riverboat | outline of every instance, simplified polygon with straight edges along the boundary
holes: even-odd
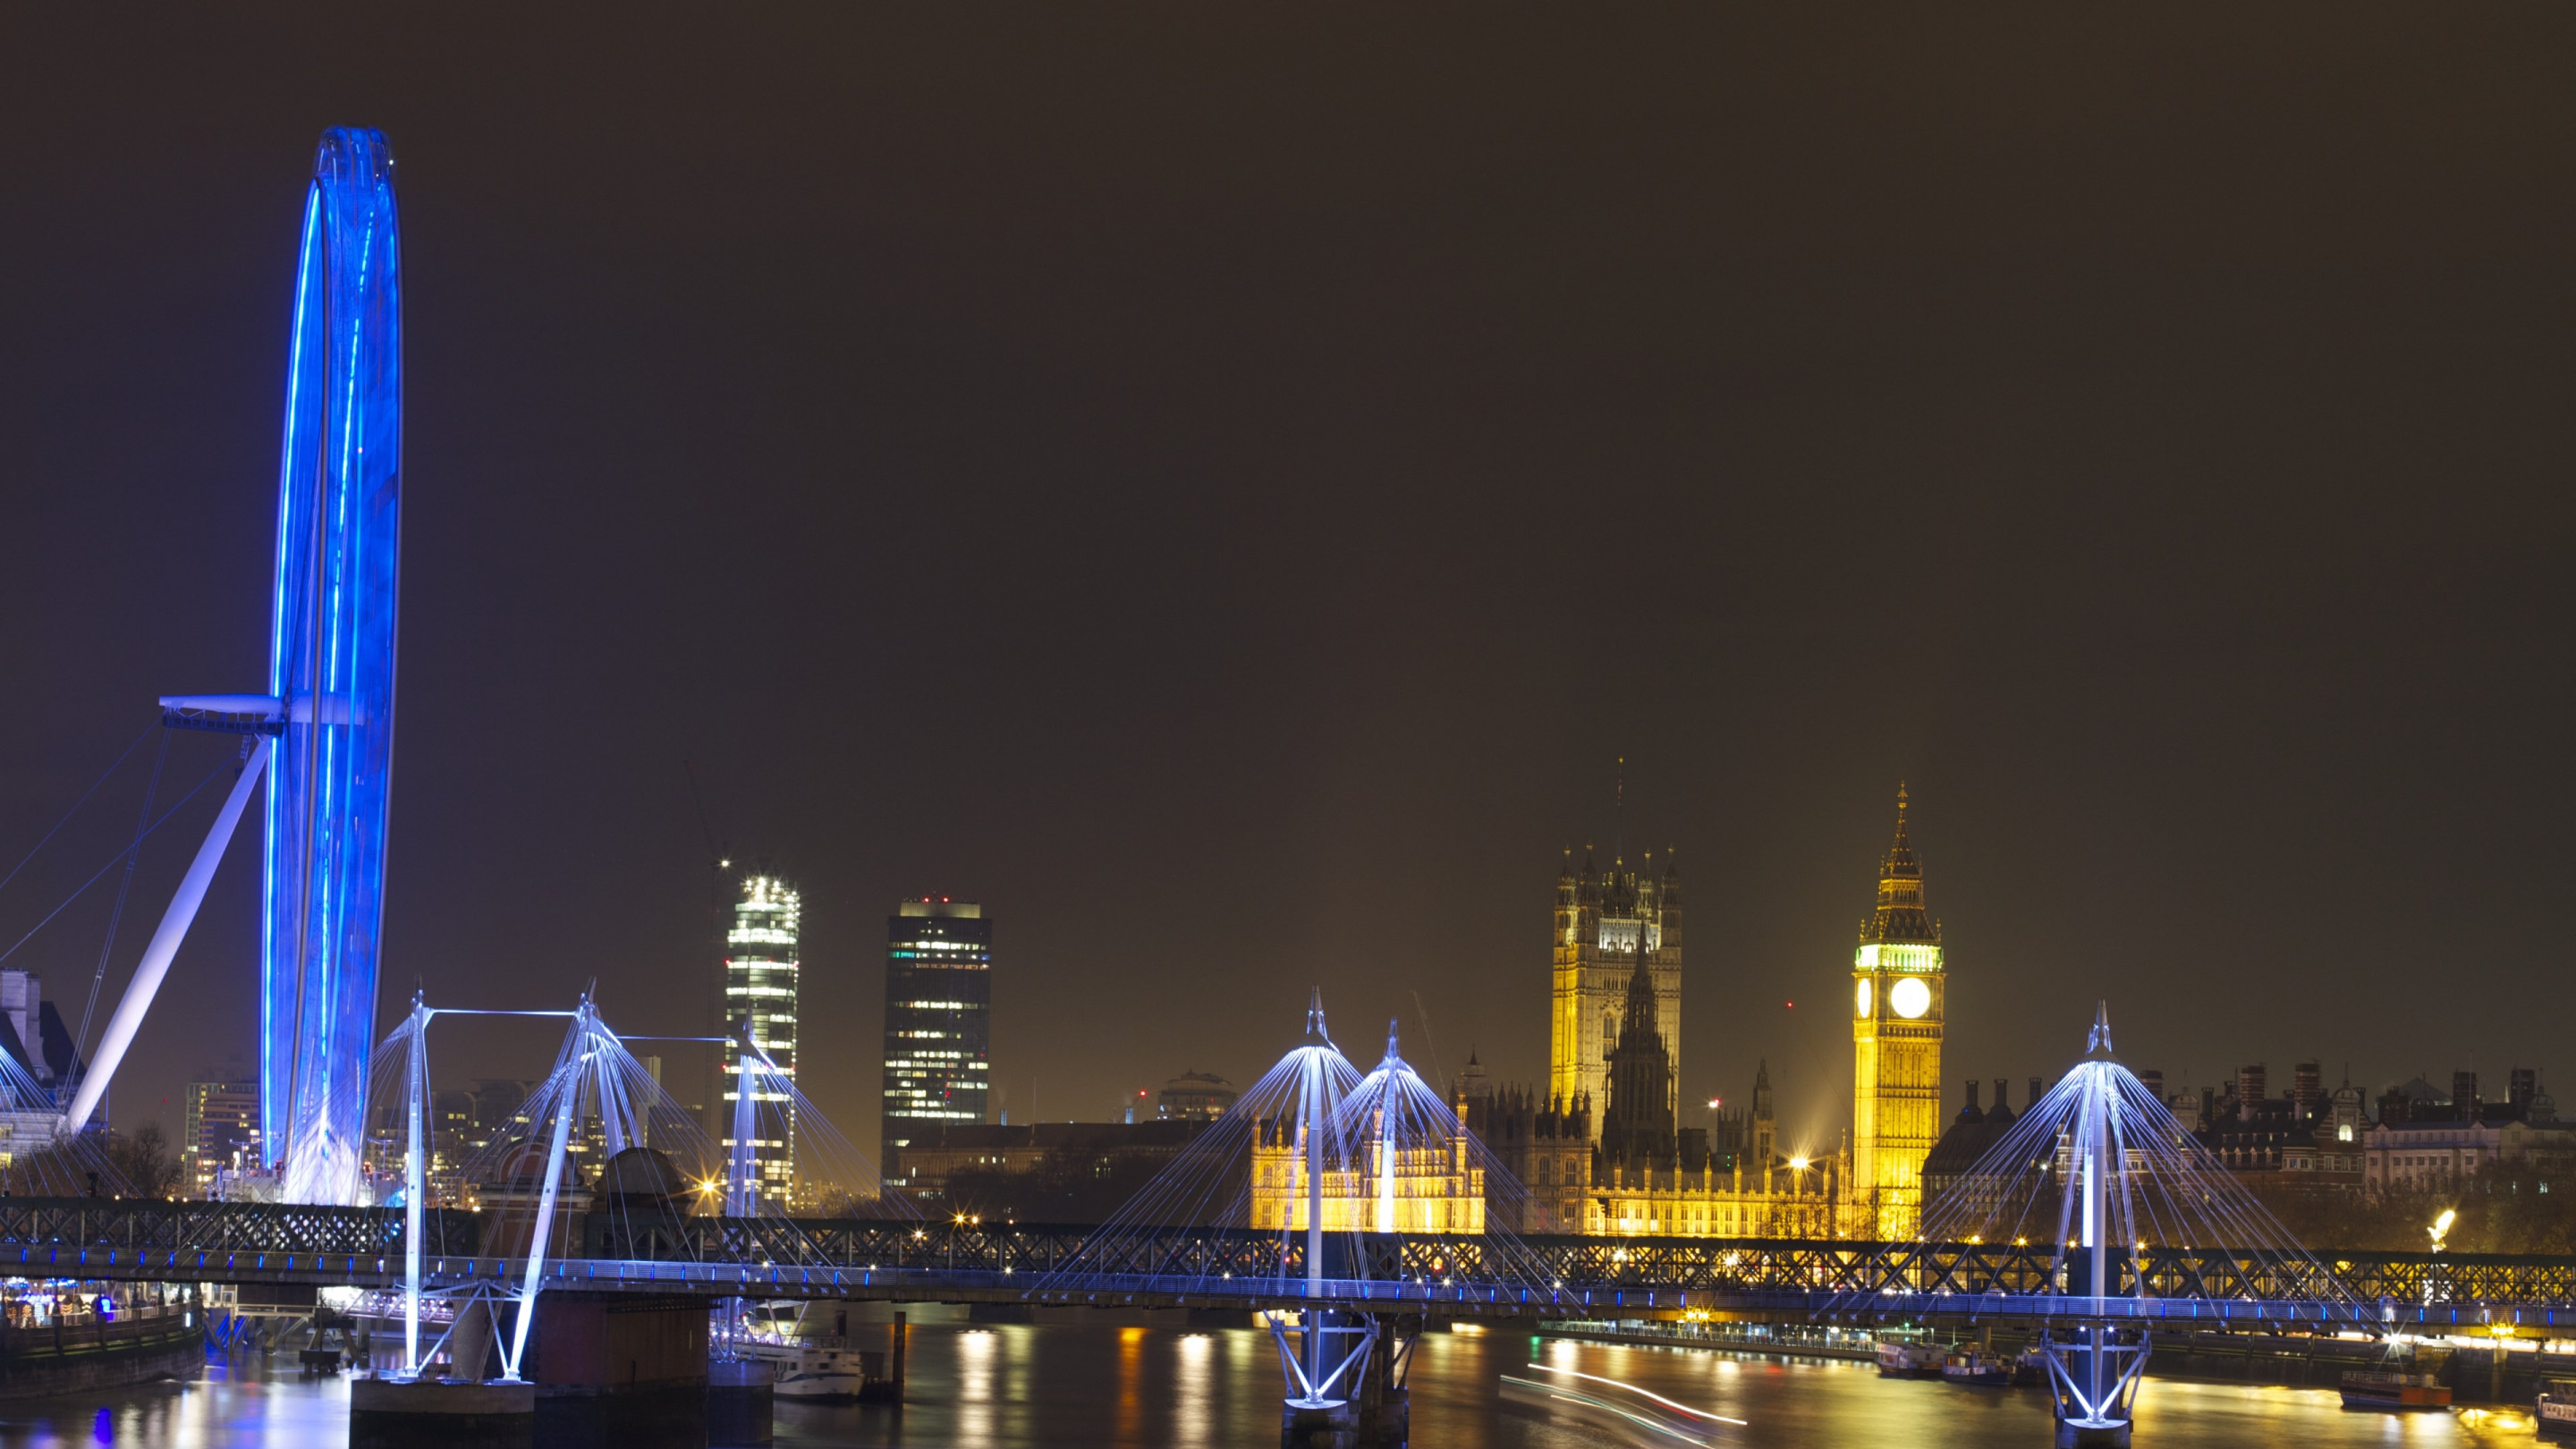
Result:
[[[855,1402],[867,1393],[869,1384],[885,1378],[881,1367],[872,1376],[868,1360],[883,1357],[850,1350],[839,1336],[809,1336],[767,1341],[760,1338],[738,1341],[731,1346],[736,1357],[769,1364],[774,1372],[774,1396],[780,1399],[831,1402]]]
[[[2014,1379],[2014,1364],[1981,1347],[1970,1345],[1947,1355],[1939,1372],[1945,1382],[1968,1387],[2009,1387]]]
[[[2576,1380],[2552,1379],[2546,1382],[2536,1401],[2535,1408],[2536,1431],[2541,1437],[2557,1439],[2576,1439]]]
[[[1881,1339],[1876,1344],[1878,1374],[1884,1378],[1936,1378],[1941,1376],[1946,1352],[1940,1345],[1893,1339]]]
[[[6,1326],[0,1328],[0,1400],[122,1388],[155,1380],[191,1378],[204,1367],[206,1330],[194,1303],[156,1304],[102,1312],[87,1298],[67,1295],[34,1311],[26,1299],[9,1299]]]
[[[2035,1345],[2024,1350],[2014,1359],[2011,1382],[2014,1387],[2035,1387],[2047,1383],[2046,1353]]]
[[[2423,1411],[2446,1410],[2451,1406],[2452,1390],[2430,1374],[2357,1369],[2342,1374],[2340,1386],[2343,1407],[2387,1411]]]

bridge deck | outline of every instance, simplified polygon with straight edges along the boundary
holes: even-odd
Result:
[[[2056,1293],[2046,1246],[1541,1236],[1517,1240],[1390,1235],[1365,1240],[1365,1277],[1330,1261],[1320,1293],[1310,1298],[1298,1244],[1275,1233],[1174,1228],[1106,1254],[1088,1226],[692,1218],[636,1231],[608,1214],[589,1214],[567,1256],[545,1264],[549,1288],[757,1296],[1261,1308],[1318,1302],[1455,1316],[1646,1316],[1692,1309],[1862,1321],[1931,1318],[2067,1319],[2104,1317],[2150,1323],[2405,1328],[2515,1323],[2538,1328],[2576,1324],[2576,1258],[2343,1253],[2317,1271],[2226,1249],[2151,1248],[2122,1262],[2124,1296],[2094,1300]],[[401,1210],[117,1200],[0,1198],[0,1270],[42,1276],[399,1287],[404,1266]],[[523,1255],[483,1252],[481,1214],[443,1209],[426,1215],[429,1285],[516,1284],[526,1271]]]

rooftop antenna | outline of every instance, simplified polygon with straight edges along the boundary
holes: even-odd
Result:
[[[1624,755],[1617,757],[1614,773],[1614,866],[1623,863],[1624,817]]]

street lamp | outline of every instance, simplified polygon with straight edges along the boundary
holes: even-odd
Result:
[[[2445,1209],[2427,1230],[2431,1240],[2431,1252],[2438,1253],[2444,1250],[2446,1237],[2456,1218],[2456,1209]]]

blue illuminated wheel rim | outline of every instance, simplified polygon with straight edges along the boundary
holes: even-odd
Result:
[[[333,128],[322,137],[307,195],[294,302],[279,499],[270,692],[285,701],[286,726],[275,747],[266,802],[260,1061],[263,1153],[290,1202],[352,1202],[358,1195],[367,1063],[372,1045],[392,765],[402,423],[400,269],[392,153],[384,135],[369,128]]]

